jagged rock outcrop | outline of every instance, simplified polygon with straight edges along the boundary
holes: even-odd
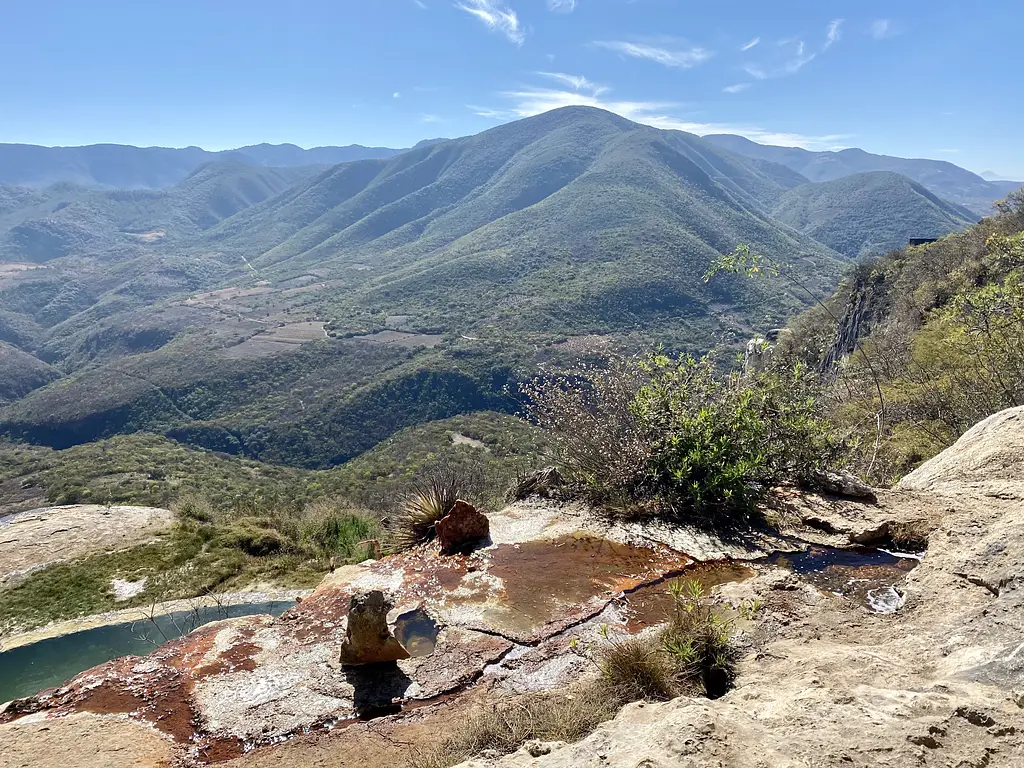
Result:
[[[392,633],[388,625],[387,614],[395,606],[385,596],[381,590],[359,591],[351,597],[347,621],[346,638],[341,647],[339,658],[341,664],[346,665],[370,664],[396,661],[410,658],[410,654]]]

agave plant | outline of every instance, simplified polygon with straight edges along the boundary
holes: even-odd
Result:
[[[434,473],[418,488],[407,497],[401,509],[392,519],[389,525],[390,537],[386,548],[389,553],[404,551],[433,538],[435,534],[434,524],[452,510],[456,502],[464,493],[464,482],[461,474],[450,468],[445,468]]]

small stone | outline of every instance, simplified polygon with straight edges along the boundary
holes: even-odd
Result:
[[[436,522],[435,529],[442,553],[449,554],[464,551],[474,544],[489,536],[489,522],[487,517],[466,501],[458,500],[448,515]]]
[[[370,590],[355,593],[351,598],[346,635],[346,639],[341,646],[339,661],[344,665],[351,665],[389,662],[410,658],[410,654],[392,634],[387,624],[387,614],[394,607],[381,590]]]
[[[526,743],[525,747],[530,756],[536,758],[549,754],[552,750],[550,745],[539,740],[533,740]]]

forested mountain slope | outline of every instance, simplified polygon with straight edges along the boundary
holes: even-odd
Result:
[[[334,166],[203,229],[222,214],[272,191],[279,177],[250,179],[245,165],[216,166],[216,184],[199,172],[166,192],[94,193],[43,218],[51,229],[67,220],[73,236],[27,249],[23,223],[9,230],[0,257],[20,265],[0,285],[0,301],[37,334],[26,348],[71,375],[12,404],[0,416],[8,433],[59,446],[141,428],[165,432],[185,441],[279,461],[320,467],[344,461],[408,424],[483,408],[515,409],[504,388],[549,362],[613,344],[667,344],[670,348],[699,351],[740,342],[755,328],[777,324],[804,301],[781,283],[722,277],[706,285],[701,278],[713,260],[744,242],[790,266],[809,284],[827,290],[844,266],[836,252],[772,218],[770,208],[801,179],[787,168],[722,152],[692,135],[642,126],[598,109],[567,108],[495,128],[476,136],[429,145],[386,160],[368,160]],[[117,235],[107,244],[77,234],[96,230]]]
[[[887,171],[901,174],[921,184],[941,198],[968,208],[980,215],[991,214],[991,204],[1021,185],[1015,182],[987,181],[980,176],[948,162],[928,159],[911,159],[873,154],[854,148],[837,151],[811,151],[800,148],[762,145],[740,136],[725,134],[704,136],[711,144],[745,156],[784,165],[798,172],[813,182],[829,181],[864,172]]]
[[[961,229],[976,221],[978,217],[965,208],[942,200],[922,186],[901,175],[889,172],[858,173],[831,181],[801,185],[786,192],[771,211],[777,220],[800,230],[849,258],[882,253],[906,245],[911,238],[937,238]]]

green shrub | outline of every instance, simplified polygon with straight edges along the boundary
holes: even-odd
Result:
[[[320,500],[307,506],[303,511],[299,525],[300,540],[304,548],[321,557],[334,557],[346,561],[362,560],[375,555],[374,541],[379,541],[381,533],[379,519],[370,513],[338,501]]]
[[[251,556],[258,557],[284,552],[289,547],[289,541],[280,531],[260,525],[262,521],[243,518],[224,528],[217,537],[217,542],[220,546],[238,549]]]
[[[670,587],[672,602],[668,625],[662,636],[662,645],[668,654],[681,682],[700,685],[709,697],[717,697],[724,693],[732,683],[736,658],[732,623],[716,614],[699,581],[675,581]]]
[[[536,382],[525,388],[532,417],[548,432],[557,457],[571,483],[592,502],[629,513],[649,509],[673,516],[715,524],[744,520],[753,512],[755,504],[773,485],[804,480],[837,458],[840,447],[821,415],[815,380],[801,367],[786,372],[766,371],[746,375],[717,375],[710,360],[653,355],[639,360],[615,360],[608,368],[584,370],[572,377]]]

